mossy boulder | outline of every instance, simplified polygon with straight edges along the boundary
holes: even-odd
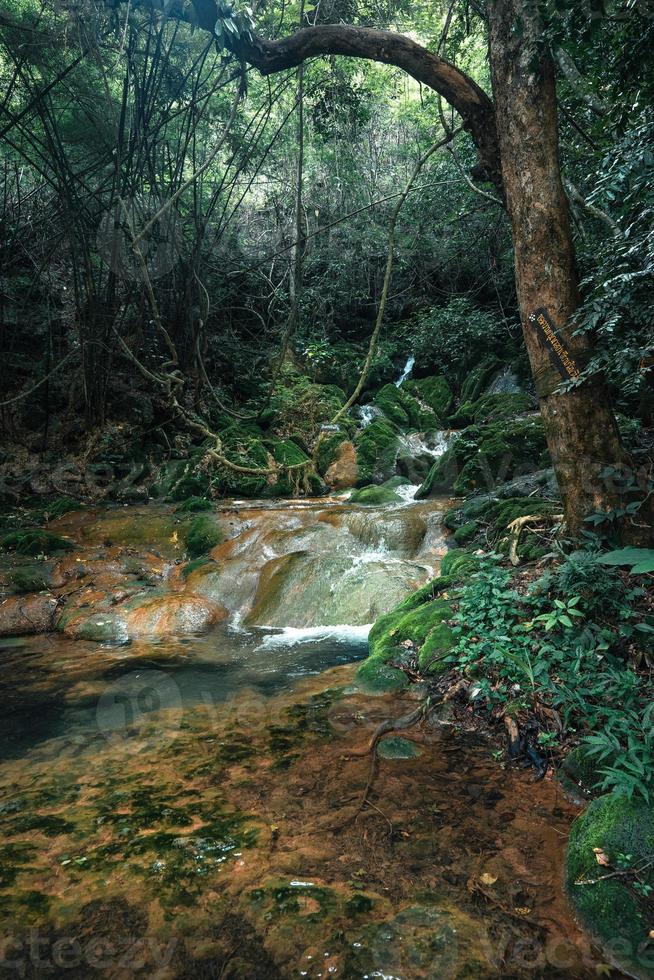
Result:
[[[469,521],[459,527],[454,534],[454,539],[457,545],[462,546],[470,542],[476,535],[478,526],[476,521]]]
[[[442,374],[421,379],[406,382],[404,386],[407,392],[417,398],[431,409],[439,422],[444,420],[451,408],[454,398],[452,390],[448,381]]]
[[[379,618],[374,624],[369,635],[369,656],[357,670],[357,680],[368,693],[382,693],[405,688],[408,682],[406,676],[397,666],[416,656],[422,668],[437,671],[444,669],[443,659],[452,644],[452,636],[448,627],[441,629],[452,614],[451,603],[443,596],[453,581],[446,577],[441,577],[430,582],[410,595],[387,614]]]
[[[49,554],[74,549],[75,545],[72,541],[44,529],[37,528],[13,531],[3,536],[0,540],[0,546],[5,549],[26,556],[36,556],[42,554]]]
[[[337,432],[325,434],[320,438],[317,448],[315,456],[316,469],[321,476],[324,476],[328,469],[339,458],[339,450],[342,444],[348,441],[348,436],[346,432],[341,430]]]
[[[374,405],[381,410],[386,418],[403,430],[414,429],[434,428],[438,420],[431,408],[425,404],[421,404],[409,391],[392,384],[387,384],[375,396]]]
[[[482,393],[485,387],[501,365],[500,359],[494,355],[489,355],[483,359],[471,370],[462,383],[460,394],[461,403],[470,402],[474,402]]]
[[[355,441],[358,472],[358,486],[362,487],[374,483],[380,483],[394,475],[398,446],[398,430],[385,419],[377,419],[359,433]]]
[[[649,902],[633,887],[634,878],[628,874],[602,877],[608,870],[597,863],[595,848],[601,849],[607,856],[612,867],[622,864],[629,868],[651,862],[654,854],[654,808],[642,800],[625,798],[610,794],[593,801],[571,827],[566,858],[566,887],[577,917],[601,947],[606,958],[630,976],[645,978],[654,978],[654,952],[649,934],[652,924]],[[644,885],[654,887],[654,867],[648,867],[639,876]],[[592,879],[595,884],[578,884]]]
[[[523,392],[503,392],[483,395],[473,402],[465,402],[461,404],[455,415],[450,417],[449,422],[454,427],[505,419],[511,419],[533,410],[536,405],[535,399]]]
[[[521,516],[541,516],[545,518],[554,516],[561,509],[558,502],[535,497],[518,497],[503,499],[494,499],[488,496],[476,497],[472,496],[463,502],[462,506],[451,508],[444,516],[443,522],[446,527],[454,532],[454,540],[458,546],[469,544],[479,536],[484,543],[496,546],[500,551],[507,552],[509,544],[507,532],[510,524]],[[539,557],[543,552],[539,539],[526,526],[519,540],[519,556],[529,560]]]
[[[601,782],[603,777],[599,770],[606,765],[610,765],[611,759],[599,763],[597,757],[591,755],[582,744],[572,749],[565,757],[557,775],[560,782],[565,792],[573,799],[580,802],[598,793],[598,786]]]
[[[479,557],[475,554],[462,548],[456,548],[447,552],[441,561],[440,572],[442,576],[446,576],[455,581],[464,579],[468,577],[477,569],[479,562]]]
[[[193,518],[189,526],[186,538],[186,546],[189,555],[194,558],[207,554],[212,548],[221,543],[224,537],[223,533],[215,518],[206,514],[201,514]]]
[[[538,416],[467,427],[435,464],[416,494],[416,500],[451,492],[459,496],[466,496],[478,490],[488,490],[513,478],[548,465],[549,460],[542,421]]]
[[[350,503],[366,504],[371,505],[382,505],[400,501],[401,499],[394,489],[384,484],[379,486],[371,485],[355,491],[350,498]]]

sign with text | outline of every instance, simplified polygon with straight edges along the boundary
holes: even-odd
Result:
[[[546,350],[551,361],[565,381],[580,377],[580,370],[564,344],[559,331],[546,308],[541,306],[528,317],[536,332],[540,344]]]

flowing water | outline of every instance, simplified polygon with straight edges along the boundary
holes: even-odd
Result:
[[[434,574],[446,547],[441,520],[448,501],[413,502],[409,491],[402,502],[377,508],[351,505],[344,499],[222,503],[214,512],[226,538],[205,560],[184,561],[184,519],[163,505],[82,511],[58,520],[56,530],[73,538],[78,547],[59,563],[57,593],[64,603],[64,633],[4,640],[0,651],[3,709],[0,724],[0,967],[23,977],[285,978],[289,977],[428,978],[595,975],[596,960],[568,916],[560,882],[565,835],[574,812],[551,781],[534,784],[527,773],[502,770],[493,757],[496,747],[478,733],[473,720],[444,714],[440,726],[415,733],[412,757],[380,760],[368,807],[359,808],[372,760],[359,752],[380,720],[407,712],[411,698],[369,697],[356,687],[356,661],[366,655],[369,623]],[[103,643],[83,638],[100,629]]]

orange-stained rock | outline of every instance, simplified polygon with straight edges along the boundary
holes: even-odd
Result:
[[[154,597],[125,614],[129,636],[158,635],[170,635],[200,632],[225,619],[228,614],[225,608],[200,596],[177,593]]]
[[[57,607],[57,599],[53,596],[46,593],[36,593],[38,594],[10,596],[0,603],[0,636],[36,634],[52,630],[55,611]]]
[[[355,445],[348,440],[339,445],[337,457],[327,470],[324,476],[325,483],[332,489],[346,489],[356,486],[358,479],[358,469]]]

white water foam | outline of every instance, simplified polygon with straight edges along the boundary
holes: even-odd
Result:
[[[262,640],[259,649],[268,649],[280,646],[294,646],[306,642],[313,642],[326,639],[345,643],[358,642],[362,643],[366,641],[373,624],[359,625],[359,626],[343,624],[331,626],[320,626],[301,628],[290,627],[280,628],[277,632],[269,634]]]

